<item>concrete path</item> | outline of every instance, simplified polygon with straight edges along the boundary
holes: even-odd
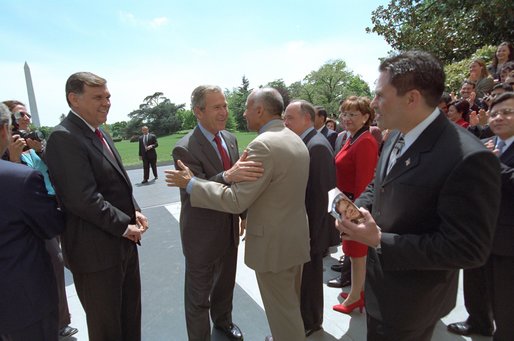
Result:
[[[164,170],[173,166],[159,166],[159,180],[141,186],[142,169],[133,169],[128,172],[134,187],[134,195],[151,225],[149,230],[144,236],[140,250],[140,262],[142,282],[142,333],[144,341],[187,341],[183,303],[184,261],[181,247],[178,223],[180,207],[180,199],[178,189],[166,187],[164,180]],[[262,341],[266,335],[270,334],[254,274],[244,263],[243,258],[245,245],[243,240],[240,245],[238,258],[237,281],[234,298],[233,320],[242,329],[246,341]],[[366,326],[365,311],[362,315],[357,311],[348,316],[331,310],[333,305],[340,303],[338,296],[341,290],[330,288],[324,285],[325,309],[323,330],[310,335],[308,341],[329,341],[342,340],[366,341]],[[464,320],[467,316],[463,303],[461,282],[459,289],[457,307],[438,323],[433,337],[433,341],[487,341],[492,339],[485,337],[460,337],[447,332],[445,326],[449,323]],[[87,326],[84,313],[75,291],[71,274],[67,270],[66,275],[67,292],[72,319],[71,325],[79,329],[79,333],[65,340],[88,341]],[[336,264],[341,252],[340,247],[324,260],[324,283],[338,274],[330,270],[330,265]],[[212,341],[225,341],[226,337],[213,328]]]

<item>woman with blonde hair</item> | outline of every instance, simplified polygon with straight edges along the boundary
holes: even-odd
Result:
[[[487,94],[491,92],[494,85],[494,80],[490,75],[487,69],[485,62],[481,59],[476,59],[472,61],[469,67],[469,73],[468,80],[475,82],[475,92],[477,98],[483,98]]]

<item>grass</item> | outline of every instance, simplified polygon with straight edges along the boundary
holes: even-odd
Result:
[[[158,140],[159,145],[157,149],[158,164],[164,164],[172,162],[171,153],[177,141],[185,135],[186,135],[188,131],[182,131],[171,135],[159,137]],[[130,142],[126,140],[119,142],[115,143],[116,147],[122,158],[124,166],[129,167],[142,166],[142,161],[139,160],[139,142]],[[246,147],[256,136],[256,132],[234,132],[234,134],[237,138],[240,151],[241,153]]]

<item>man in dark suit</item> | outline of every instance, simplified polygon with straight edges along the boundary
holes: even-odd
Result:
[[[143,161],[143,165],[144,175],[142,183],[147,183],[149,178],[149,171],[150,165],[155,179],[159,178],[158,177],[157,170],[157,154],[155,148],[159,147],[158,146],[157,138],[154,134],[150,133],[147,126],[142,126],[142,133],[143,135],[139,137],[139,158]]]
[[[88,72],[80,72],[69,76],[66,85],[66,98],[71,109],[70,113],[53,131],[48,140],[46,151],[46,160],[55,190],[65,214],[66,228],[61,239],[64,258],[73,275],[75,287],[87,317],[89,340],[141,340],[141,290],[137,244],[148,227],[146,217],[139,212],[139,208],[133,197],[131,184],[120,157],[110,137],[97,128],[106,121],[110,106],[110,96],[105,79]]]
[[[335,148],[335,143],[338,135],[336,131],[327,128],[325,124],[327,119],[328,115],[327,111],[321,106],[315,106],[316,113],[314,123],[314,128],[324,136],[326,137],[332,147],[333,151]]]
[[[453,323],[447,326],[450,332],[461,335],[480,334],[490,336],[494,333],[493,340],[497,341],[513,339],[514,331],[512,320],[514,309],[513,300],[510,298],[514,282],[514,177],[514,93],[510,92],[499,96],[491,103],[489,126],[496,136],[486,141],[486,146],[497,155],[501,163],[501,178],[502,184],[500,209],[491,254],[485,265],[481,267],[464,271],[464,297],[466,309],[469,315],[466,321]],[[497,326],[495,331],[493,320]]]
[[[499,162],[496,157],[467,131],[451,123],[437,107],[444,85],[445,76],[441,63],[430,54],[419,51],[410,51],[385,60],[380,66],[375,98],[371,105],[376,110],[379,127],[386,129],[395,129],[388,138],[378,162],[374,181],[354,203],[361,208],[366,220],[359,225],[346,220],[337,226],[344,234],[342,238],[361,242],[369,246],[365,294],[366,300],[368,340],[430,340],[436,323],[455,307],[459,269],[480,266],[485,262],[490,251],[499,206],[500,190]],[[371,215],[366,209],[372,209]]]
[[[0,311],[0,340],[58,340],[58,308],[57,285],[49,255],[45,247],[45,242],[59,234],[64,229],[64,220],[60,211],[58,211],[55,199],[47,194],[41,173],[29,167],[0,159],[0,187],[2,191],[0,199],[0,279],[1,304]],[[0,155],[4,153],[11,140],[11,114],[5,105],[0,104]]]
[[[232,320],[232,303],[237,261],[237,253],[239,241],[239,215],[191,206],[190,195],[181,189],[181,204],[180,226],[183,252],[185,257],[185,308],[187,329],[189,340],[208,341],[211,335],[209,316],[209,311],[215,327],[221,330],[232,340],[243,340],[243,335],[239,328]],[[237,141],[234,135],[225,130],[225,125],[228,118],[227,104],[222,90],[217,86],[203,85],[196,88],[191,95],[191,105],[198,122],[197,127],[177,142],[172,154],[174,161],[181,160],[189,166],[198,177],[228,185],[245,179],[241,173],[243,165],[249,166],[251,173],[253,162],[237,163],[239,156]]]
[[[310,262],[305,263],[303,267],[301,289],[301,313],[307,337],[321,328],[323,321],[323,256],[325,251],[330,245],[330,239],[331,231],[335,230],[335,221],[327,211],[328,203],[328,191],[336,187],[336,180],[334,158],[332,149],[327,139],[314,129],[315,108],[309,102],[302,100],[290,102],[285,111],[284,118],[284,125],[301,137],[309,150],[310,162],[305,201],[309,224],[310,244]]]

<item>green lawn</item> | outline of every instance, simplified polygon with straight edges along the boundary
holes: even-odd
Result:
[[[171,161],[171,152],[177,141],[187,133],[187,131],[182,131],[178,133],[166,136],[158,137],[159,146],[157,149],[158,163],[169,162]],[[125,166],[133,166],[143,164],[139,159],[138,152],[138,142],[133,142],[131,143],[127,140],[115,143],[117,149],[121,156]],[[244,150],[251,140],[255,139],[256,133],[252,132],[234,132],[238,140],[238,144],[240,151]]]

